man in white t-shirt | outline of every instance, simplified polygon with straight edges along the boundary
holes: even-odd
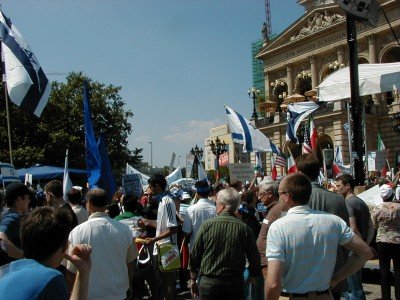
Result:
[[[156,228],[156,236],[153,238],[147,238],[147,244],[152,244],[157,242],[170,241],[177,246],[177,238],[178,226],[176,216],[176,207],[174,202],[170,195],[166,190],[167,184],[165,177],[161,174],[154,174],[148,181],[150,190],[154,197],[158,202],[157,221],[144,219],[139,223],[148,226],[152,226]],[[171,271],[169,272],[160,272],[162,283],[163,293],[166,300],[175,299],[176,271]],[[157,257],[157,248],[155,244],[153,254]]]
[[[196,192],[195,199],[196,197],[196,204],[189,206],[184,217],[184,223],[183,221],[182,231],[190,237],[190,250],[192,250],[194,243],[196,235],[202,223],[208,219],[216,217],[216,209],[215,205],[208,197],[210,193],[210,187],[206,181],[200,181],[195,184]]]
[[[84,222],[73,229],[69,236],[70,248],[69,252],[71,254],[73,246],[79,244],[89,244],[92,249],[92,267],[89,279],[89,284],[88,299],[104,300],[111,299],[126,299],[130,290],[133,273],[133,262],[138,255],[133,239],[132,233],[129,227],[116,220],[110,218],[105,211],[107,202],[107,195],[105,191],[101,189],[96,188],[89,191],[86,196],[87,202],[87,209],[90,215],[88,221]],[[67,269],[67,277],[71,280],[75,279],[76,270],[72,264],[68,262]]]

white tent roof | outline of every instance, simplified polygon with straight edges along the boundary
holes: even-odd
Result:
[[[360,96],[375,94],[383,92],[387,92],[395,90],[400,90],[400,62],[395,63],[377,64],[360,64],[358,67],[360,91]],[[328,102],[352,97],[351,96],[350,87],[350,71],[348,66],[333,73],[324,80],[317,88],[319,99],[319,101],[323,101]]]

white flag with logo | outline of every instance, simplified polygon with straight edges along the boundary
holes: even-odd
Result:
[[[39,117],[48,101],[51,90],[51,85],[43,71],[31,49],[18,30],[6,16],[0,10],[0,30],[2,42],[2,48],[5,65],[5,72],[8,94],[11,101],[20,107],[29,111]]]

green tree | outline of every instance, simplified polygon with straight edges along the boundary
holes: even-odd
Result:
[[[131,154],[127,146],[127,138],[133,129],[129,120],[133,116],[133,112],[124,110],[125,104],[119,94],[121,87],[116,87],[112,85],[106,85],[92,80],[81,73],[70,73],[67,77],[65,82],[52,82],[52,91],[49,101],[40,118],[34,116],[24,111],[13,104],[10,105],[10,113],[14,164],[17,168],[33,165],[37,163],[64,166],[65,149],[69,148],[69,167],[85,168],[85,146],[82,93],[83,89],[83,82],[87,80],[91,96],[90,101],[91,105],[92,119],[96,138],[103,134],[106,142],[110,159],[115,175],[119,174],[121,169],[125,167],[125,163],[129,161]],[[9,161],[9,156],[5,110],[0,111],[0,161]],[[0,100],[4,106],[4,100]]]
[[[131,152],[131,156],[129,162],[132,166],[138,169],[139,168],[142,166],[143,156],[142,154],[143,148],[136,148]]]

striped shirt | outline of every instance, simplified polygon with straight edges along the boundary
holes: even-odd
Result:
[[[307,205],[290,208],[286,216],[275,221],[271,226],[268,232],[267,239],[267,253],[268,261],[278,260],[284,263],[284,267],[282,277],[282,291],[290,293],[304,293],[312,291],[322,291],[328,289],[335,265],[337,252],[337,246],[346,244],[353,238],[354,234],[342,219],[334,215],[328,214],[324,212],[313,210]]]
[[[174,202],[168,193],[164,193],[157,196],[157,200],[159,197],[160,199],[159,205],[157,213],[157,221],[156,236],[158,236],[169,228],[178,226],[176,218],[176,207]],[[159,241],[162,242],[167,242],[171,239],[174,244],[177,244],[177,234],[173,234],[172,236]],[[153,254],[156,255],[157,253],[157,248],[155,244]]]
[[[221,276],[236,276],[241,277],[245,268],[247,258],[249,265],[249,270],[250,276],[255,277],[261,274],[260,259],[254,235],[249,226],[227,212],[223,212],[218,216],[208,220],[203,223],[198,231],[192,251],[190,255],[189,269],[196,272],[200,272],[200,274],[212,277]]]

